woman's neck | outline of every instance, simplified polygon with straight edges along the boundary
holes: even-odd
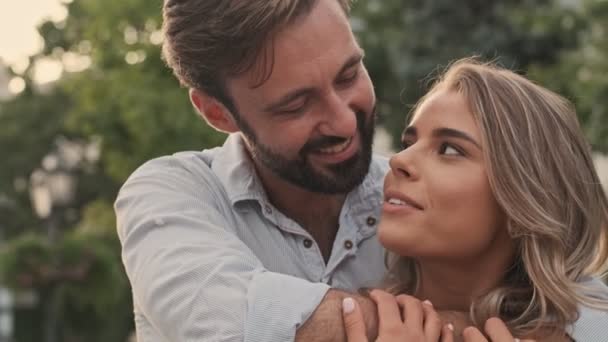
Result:
[[[415,295],[420,299],[431,301],[437,310],[468,312],[472,301],[476,298],[499,286],[503,281],[506,274],[513,262],[513,255],[511,253],[500,255],[490,255],[463,260],[442,261],[432,260],[418,260],[419,266],[419,287]]]

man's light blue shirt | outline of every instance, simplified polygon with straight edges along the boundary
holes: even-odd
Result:
[[[123,261],[132,286],[138,342],[237,341],[290,341],[294,339],[296,329],[308,319],[330,287],[352,290],[362,287],[378,286],[385,272],[384,251],[376,238],[376,226],[380,216],[382,197],[382,182],[388,167],[386,158],[374,157],[368,174],[363,183],[348,194],[339,219],[339,229],[327,264],[310,234],[294,221],[284,215],[271,204],[245,150],[240,134],[229,135],[224,146],[200,152],[185,152],[149,161],[133,173],[121,189],[115,204],[119,237],[121,241]]]

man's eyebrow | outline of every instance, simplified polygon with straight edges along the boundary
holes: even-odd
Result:
[[[300,88],[302,89],[297,89],[284,95],[278,100],[275,102],[270,104],[263,109],[267,112],[271,112],[278,111],[282,107],[288,104],[292,101],[302,96],[308,95],[315,90],[312,88]]]
[[[314,88],[303,88],[299,89],[296,89],[284,95],[274,102],[265,107],[263,111],[269,112],[273,112],[278,110],[292,101],[302,96],[304,96],[314,92]],[[350,68],[357,64],[361,62],[364,57],[364,53],[361,49],[347,59],[339,71],[338,75],[340,75]]]
[[[339,76],[345,72],[345,71],[358,64],[363,60],[364,56],[364,51],[360,48],[357,52],[347,59],[347,60],[343,65],[339,72],[338,71],[337,77],[341,77]]]

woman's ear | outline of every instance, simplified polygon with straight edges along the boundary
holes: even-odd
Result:
[[[196,109],[200,116],[204,118],[206,122],[216,130],[227,133],[231,133],[240,131],[233,118],[232,114],[226,107],[215,98],[201,91],[194,89],[190,89],[189,94],[191,102]]]

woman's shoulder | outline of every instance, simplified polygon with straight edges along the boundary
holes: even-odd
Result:
[[[570,328],[568,334],[576,341],[602,341],[608,334],[608,310],[604,310],[592,307],[584,304],[579,304],[579,315],[578,319]],[[581,290],[586,296],[603,300],[608,302],[608,287],[600,278],[588,278],[580,282]]]
[[[597,277],[587,277],[579,282],[579,284],[585,293],[592,296],[599,296],[599,298],[608,300],[608,287],[605,282],[601,279]]]

